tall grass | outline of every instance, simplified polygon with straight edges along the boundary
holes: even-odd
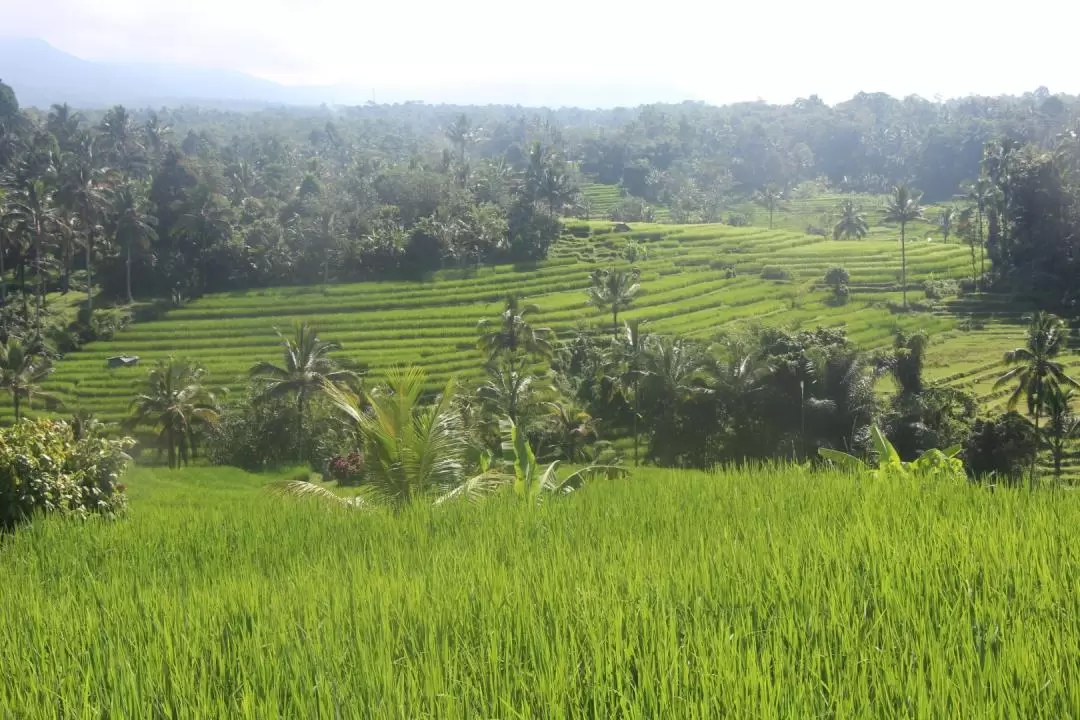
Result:
[[[992,491],[980,488],[879,485],[839,474],[768,468],[709,475],[647,470],[628,480],[604,482],[538,508],[498,499],[473,506],[411,508],[397,515],[341,512],[271,496],[260,487],[273,479],[220,470],[138,471],[131,477],[132,512],[120,522],[82,524],[49,519],[0,542],[0,717],[374,717],[634,717],[1069,717],[1080,707],[1080,552],[1072,534],[1080,524],[1080,497],[1073,493]]]

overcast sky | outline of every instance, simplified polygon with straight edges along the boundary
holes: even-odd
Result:
[[[1074,40],[1080,18],[1080,1],[1031,0],[1007,5],[999,0],[908,0],[901,2],[775,0],[765,1],[666,0],[662,3],[597,0],[547,0],[539,4],[495,0],[103,0],[0,0],[0,33],[43,38],[63,50],[88,59],[163,61],[235,69],[288,84],[354,84],[361,87],[416,87],[575,79],[579,83],[602,82],[615,76],[674,87],[688,97],[715,103],[759,99],[783,103],[815,93],[832,103],[862,90],[928,97],[1028,92],[1043,84],[1055,92],[1080,93],[1080,65]]]

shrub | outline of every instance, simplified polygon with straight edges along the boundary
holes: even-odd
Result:
[[[125,308],[110,308],[108,309],[95,311],[90,319],[89,326],[90,340],[98,340],[105,341],[112,340],[117,332],[124,329],[130,325],[132,320],[132,312]]]
[[[970,435],[964,443],[964,458],[971,472],[978,480],[998,480],[1006,484],[1018,484],[1029,467],[1037,449],[1036,433],[1033,425],[1017,412],[1012,411],[991,420],[977,420]]]
[[[362,483],[365,467],[363,454],[355,451],[346,455],[333,456],[327,463],[327,474],[337,481],[339,485],[354,485]]]
[[[762,279],[778,281],[792,281],[794,277],[791,271],[783,267],[767,265],[763,267],[760,276]]]
[[[134,442],[129,439],[111,440],[91,432],[78,439],[68,423],[49,420],[23,421],[0,432],[0,529],[9,529],[28,520],[36,513],[57,513],[86,517],[92,514],[112,517],[125,506],[124,488],[118,481],[130,459],[126,452]]]
[[[751,225],[751,216],[745,213],[729,213],[725,221],[728,226],[737,227],[746,227]]]
[[[939,300],[958,295],[960,291],[960,286],[955,279],[935,279],[931,278],[924,281],[922,285],[927,298],[931,300]]]

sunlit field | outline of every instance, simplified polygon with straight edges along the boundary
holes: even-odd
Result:
[[[127,416],[130,402],[145,380],[148,364],[171,355],[201,362],[210,370],[210,382],[240,392],[247,384],[247,370],[257,360],[276,359],[280,353],[275,328],[290,333],[292,322],[305,319],[315,324],[323,337],[343,343],[344,355],[369,367],[372,381],[393,364],[419,364],[428,371],[431,388],[440,387],[451,375],[466,381],[483,376],[482,358],[475,348],[477,320],[498,314],[506,293],[519,292],[541,308],[534,322],[567,334],[583,322],[595,330],[611,320],[586,304],[585,290],[593,269],[609,266],[631,236],[648,248],[648,259],[641,261],[643,292],[621,319],[649,320],[651,331],[705,339],[739,323],[763,323],[805,328],[844,327],[855,342],[868,349],[890,344],[896,328],[923,329],[933,335],[956,328],[956,318],[949,312],[894,313],[889,307],[899,303],[900,244],[892,240],[834,241],[791,231],[719,225],[636,225],[632,235],[613,233],[610,221],[571,224],[574,234],[554,245],[551,259],[536,266],[483,268],[475,272],[445,272],[427,282],[395,282],[282,288],[210,295],[167,313],[161,320],[137,323],[110,342],[92,343],[61,361],[46,386],[64,401],[66,409],[94,411],[102,420],[117,421]],[[918,284],[927,278],[964,277],[970,264],[967,247],[919,241],[908,246],[910,301],[924,300]],[[843,265],[851,274],[851,300],[846,306],[831,306],[823,275],[834,265]],[[139,367],[108,370],[106,358],[120,354],[141,356]],[[791,279],[783,282],[761,278],[766,266],[787,271]]]
[[[130,510],[116,522],[41,520],[0,541],[0,718],[359,717],[387,718],[664,717],[1070,717],[1079,705],[1080,551],[1073,535],[1080,524],[1080,496],[1066,490],[1010,491],[963,485],[884,484],[841,474],[777,467],[710,474],[644,470],[627,479],[597,483],[537,508],[508,498],[434,508],[421,504],[400,513],[346,511],[275,496],[263,487],[276,478],[223,469],[135,470],[129,475]]]

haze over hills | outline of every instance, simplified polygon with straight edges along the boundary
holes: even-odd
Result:
[[[383,87],[376,81],[366,88],[340,85],[322,86],[289,86],[232,70],[203,68],[173,64],[88,61],[58,49],[41,39],[0,37],[0,79],[13,87],[22,105],[43,108],[64,101],[75,107],[98,108],[121,104],[133,107],[154,107],[194,103],[234,108],[281,105],[359,104],[373,100],[383,103],[415,101],[463,104],[516,104],[532,106],[618,107],[654,102],[679,102],[693,98],[673,87],[627,80],[593,83],[554,80],[544,83],[481,82],[465,79],[458,84],[403,88]]]

